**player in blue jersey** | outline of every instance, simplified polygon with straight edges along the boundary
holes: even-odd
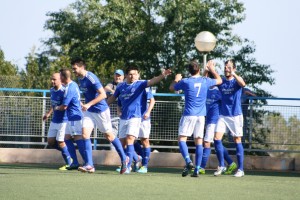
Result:
[[[159,76],[155,77],[150,80],[139,80],[139,69],[135,66],[131,66],[126,69],[126,81],[118,85],[115,92],[112,96],[108,98],[108,104],[113,103],[118,97],[119,105],[121,107],[121,111],[119,131],[119,138],[126,138],[126,143],[127,147],[126,149],[126,153],[129,158],[126,173],[130,173],[130,169],[134,153],[134,143],[135,139],[139,136],[139,132],[140,128],[142,115],[141,106],[142,101],[141,101],[145,88],[149,87],[159,82],[172,72],[168,68]]]
[[[68,132],[66,132],[65,141],[67,145],[72,158],[73,159],[74,167],[80,167],[77,159],[75,147],[73,143],[72,138],[73,137],[77,145],[79,151],[85,163],[86,163],[86,157],[84,153],[84,142],[82,138],[82,115],[80,99],[80,93],[78,85],[73,81],[71,79],[71,71],[67,69],[60,69],[60,77],[62,82],[65,86],[65,92],[63,101],[61,106],[55,106],[55,110],[66,110],[68,121]]]
[[[85,166],[79,167],[79,170],[83,172],[94,172],[95,170],[93,163],[92,154],[92,146],[90,136],[95,126],[96,125],[100,132],[104,133],[107,140],[113,144],[121,159],[122,166],[120,172],[122,175],[126,170],[126,154],[125,154],[120,141],[112,132],[112,127],[110,115],[110,110],[106,101],[106,93],[101,83],[96,75],[91,72],[86,70],[86,65],[83,59],[79,58],[75,58],[71,63],[73,71],[78,78],[79,76],[80,88],[85,98],[85,104],[82,105],[83,115],[84,113],[83,124],[83,136],[87,161]]]
[[[43,120],[47,120],[53,112],[53,115],[48,132],[47,139],[48,145],[54,147],[58,150],[61,151],[63,159],[65,160],[66,165],[58,169],[62,170],[66,170],[71,167],[72,161],[70,154],[66,145],[64,141],[67,125],[67,119],[66,112],[64,111],[54,110],[55,107],[60,105],[62,104],[65,91],[65,88],[62,86],[59,73],[54,73],[51,77],[51,82],[53,87],[50,90],[51,97],[50,98],[51,103],[51,107],[49,111],[43,116]]]
[[[213,142],[215,131],[216,124],[219,118],[219,111],[220,109],[222,96],[217,86],[213,86],[211,87],[210,87],[207,93],[206,107],[207,111],[206,120],[205,126],[206,128],[203,145],[204,146],[202,159],[199,172],[201,174],[205,174],[205,168],[211,152],[211,143]],[[228,167],[225,173],[226,174],[232,174],[232,173],[237,167],[236,163],[232,161],[231,157],[230,157],[226,148],[224,146],[224,158],[228,164]],[[213,78],[213,77],[210,72],[209,74],[208,72],[208,77]]]
[[[151,88],[146,88],[144,92],[143,93],[141,105],[142,120],[139,133],[139,137],[143,147],[142,152],[142,164],[141,168],[136,171],[139,173],[147,173],[148,171],[148,162],[150,158],[151,149],[149,140],[151,129],[151,119],[150,115],[155,103],[155,100],[151,90]],[[137,150],[136,148],[139,143],[136,143],[138,144],[133,146],[135,146],[135,150]],[[149,106],[148,103],[148,99],[149,101]]]
[[[217,171],[213,174],[216,176],[221,175],[226,169],[224,162],[224,148],[222,142],[222,138],[224,134],[229,132],[233,137],[234,141],[236,145],[236,152],[238,165],[238,169],[234,176],[236,177],[240,177],[244,176],[243,162],[244,160],[244,151],[242,143],[243,129],[243,118],[241,104],[241,100],[242,88],[246,85],[243,79],[235,73],[236,69],[235,61],[229,60],[225,62],[224,73],[226,77],[222,77],[223,83],[218,87],[222,95],[222,102],[220,112],[220,117],[217,123],[215,136],[214,141],[217,156],[219,161],[219,165]]]
[[[207,65],[207,69],[212,73],[215,79],[200,76],[200,69],[199,65],[196,61],[192,61],[186,67],[191,75],[191,77],[182,79],[182,74],[176,74],[175,79],[170,86],[170,91],[177,91],[182,90],[184,93],[185,101],[185,105],[183,114],[180,121],[178,134],[179,134],[178,140],[179,146],[180,151],[186,163],[182,173],[183,177],[187,176],[189,172],[194,168],[194,166],[190,158],[188,148],[186,142],[188,137],[193,136],[196,147],[195,164],[196,166],[192,175],[194,177],[198,177],[201,162],[202,158],[203,148],[202,144],[206,112],[206,102],[207,92],[208,88],[214,85],[218,85],[222,83],[221,78],[215,70],[215,65],[213,61],[209,61]]]

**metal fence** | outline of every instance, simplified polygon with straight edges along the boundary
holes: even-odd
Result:
[[[242,105],[244,112],[244,135],[243,139],[245,150],[249,152],[261,152],[270,154],[279,155],[286,153],[300,153],[300,99],[282,98],[274,98],[252,97],[249,104]],[[42,115],[50,108],[49,90],[30,90],[22,89],[0,88],[0,147],[35,148],[43,148],[47,147],[46,140],[50,120],[46,122],[42,122]],[[180,94],[167,94],[157,93],[153,95],[158,99],[152,112],[152,117],[151,142],[154,148],[159,148],[163,151],[177,151],[177,143],[178,125],[184,106],[184,100]],[[109,144],[104,138],[103,134],[95,130],[93,136],[94,149],[108,148]],[[224,139],[225,146],[233,149],[235,148],[231,137],[226,136]],[[112,117],[115,125],[117,126],[116,115],[116,105],[113,104],[111,108]],[[267,104],[261,103],[266,101]]]

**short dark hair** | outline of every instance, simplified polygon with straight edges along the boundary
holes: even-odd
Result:
[[[197,61],[194,60],[192,61],[188,64],[185,66],[187,70],[188,70],[191,75],[195,75],[196,74],[200,71],[200,67]]]
[[[225,67],[228,63],[229,62],[231,61],[233,64],[233,68],[236,68],[236,64],[234,59],[230,59],[225,62]]]
[[[71,60],[71,64],[72,66],[76,64],[77,65],[80,67],[85,66],[86,66],[85,62],[82,58],[78,57],[76,57]]]
[[[68,69],[60,69],[59,71],[61,76],[67,79],[71,78],[71,71]]]
[[[139,68],[135,65],[131,65],[125,69],[127,70],[125,72],[127,76],[128,74],[131,70],[135,70],[139,72]]]

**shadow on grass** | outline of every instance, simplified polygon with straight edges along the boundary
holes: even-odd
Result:
[[[287,177],[300,177],[300,172],[298,171],[271,171],[245,170],[245,175],[248,176],[268,176]],[[25,164],[21,163],[23,164],[0,164],[0,170],[3,169],[22,169],[20,170],[29,169],[49,169],[58,170],[58,168],[62,166],[61,165],[53,164]],[[148,174],[155,173],[160,174],[158,173],[167,174],[177,174],[181,177],[182,169],[183,168],[151,168],[150,166],[148,173]],[[96,168],[96,174],[111,174],[113,175],[115,171],[118,166],[101,166],[97,165]],[[214,170],[209,169],[211,170],[206,170],[206,172],[205,176],[213,176]],[[0,174],[5,174],[3,173],[0,172]],[[117,172],[116,175],[118,174]]]

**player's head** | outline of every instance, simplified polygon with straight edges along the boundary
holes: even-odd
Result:
[[[215,78],[211,72],[210,73],[209,71],[207,76],[210,78],[214,79]]]
[[[84,60],[81,58],[74,58],[73,60],[72,58],[71,65],[72,69],[74,74],[77,76],[84,76],[85,74],[86,69],[85,71],[85,69],[86,65]]]
[[[60,78],[62,83],[65,84],[66,84],[71,81],[71,71],[68,69],[61,69],[60,72]]]
[[[114,74],[114,81],[115,83],[119,83],[124,81],[124,74],[123,70],[119,69],[117,69]]]
[[[139,68],[136,66],[134,65],[129,66],[126,70],[126,79],[127,83],[132,83],[138,80],[139,78]]]
[[[51,80],[52,86],[56,89],[57,89],[61,86],[61,82],[60,73],[54,73],[53,75],[52,73]]]
[[[192,60],[194,61],[191,61],[188,65],[187,63],[186,68],[192,76],[193,76],[199,73],[200,71],[200,67],[198,63],[199,62]]]
[[[225,62],[224,71],[225,77],[229,77],[232,76],[231,71],[231,70],[234,71],[236,70],[236,65],[234,60],[232,59],[230,59]]]

